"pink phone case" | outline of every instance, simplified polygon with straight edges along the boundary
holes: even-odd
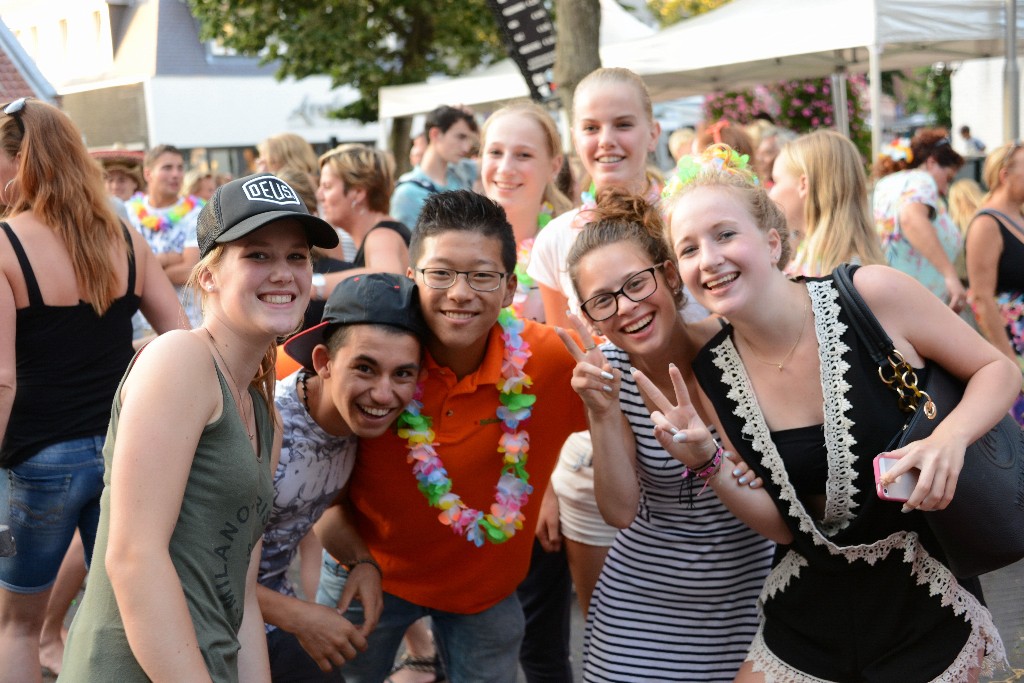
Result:
[[[875,457],[873,462],[877,496],[883,500],[897,502],[907,502],[918,482],[918,471],[914,469],[907,472],[900,476],[899,480],[883,486],[880,481],[882,477],[899,459],[880,455]]]

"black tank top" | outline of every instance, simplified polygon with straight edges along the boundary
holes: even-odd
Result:
[[[0,226],[5,232],[19,261],[26,283],[30,305],[16,310],[16,392],[3,443],[0,447],[0,467],[12,467],[25,461],[47,446],[76,438],[105,435],[113,397],[119,382],[134,354],[132,343],[132,317],[138,308],[140,299],[135,293],[136,274],[134,249],[127,228],[123,232],[128,245],[127,293],[114,301],[103,316],[98,316],[90,304],[82,301],[72,306],[54,306],[44,304],[36,277],[22,245],[8,224],[4,221]]]
[[[1001,212],[989,209],[978,211],[978,215],[987,215],[998,223],[1003,243],[1003,248],[998,262],[996,290],[999,293],[1009,293],[1024,292],[1024,244],[1021,240],[1020,227],[1008,216]],[[1009,229],[1008,223],[1016,229]]]

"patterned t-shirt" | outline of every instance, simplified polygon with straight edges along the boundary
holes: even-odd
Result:
[[[277,383],[274,402],[283,422],[283,440],[280,459],[274,477],[274,498],[272,512],[264,533],[258,580],[260,584],[286,595],[295,596],[295,590],[286,573],[297,552],[299,544],[348,480],[354,465],[358,440],[355,436],[338,437],[328,434],[310,416],[296,390],[299,374],[304,371],[300,370]]]
[[[954,263],[962,247],[962,235],[948,213],[946,202],[940,195],[934,179],[927,172],[915,169],[895,173],[878,180],[873,192],[873,204],[875,223],[889,265],[912,276],[945,301],[949,299],[944,277],[926,257],[911,245],[902,232],[899,225],[899,213],[906,204],[920,203],[928,206],[933,217],[931,221],[939,241],[949,261]]]

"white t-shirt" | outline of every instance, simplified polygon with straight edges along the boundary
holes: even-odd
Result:
[[[577,237],[583,228],[574,227],[573,223],[580,209],[574,209],[553,219],[536,237],[527,272],[537,283],[559,291],[568,298],[570,312],[579,313],[579,301],[572,284],[567,267],[567,257]],[[708,317],[709,312],[695,300],[691,293],[684,288],[686,304],[681,310],[684,320],[691,323]]]
[[[527,272],[537,283],[561,292],[569,299],[569,307],[572,312],[578,312],[578,302],[566,266],[567,256],[581,229],[573,227],[573,222],[579,211],[578,207],[551,220],[545,228],[539,232],[535,240]]]

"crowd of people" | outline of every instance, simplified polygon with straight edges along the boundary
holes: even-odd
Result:
[[[88,152],[72,120],[56,108],[29,98],[8,104],[0,118],[0,435],[0,525],[10,526],[17,552],[0,560],[0,681],[38,681],[47,669],[62,681],[157,680],[389,683],[485,682],[571,683],[580,665],[584,681],[971,681],[1005,662],[1005,650],[976,578],[955,577],[923,514],[949,505],[967,447],[1009,411],[1024,424],[1024,147],[1012,142],[989,150],[981,187],[954,178],[964,162],[944,129],[924,129],[888,145],[871,170],[850,139],[825,129],[797,137],[766,122],[712,121],[669,137],[676,166],[663,172],[648,161],[661,135],[644,82],[628,69],[604,68],[587,75],[574,92],[570,160],[551,113],[535,103],[510,104],[485,117],[447,105],[428,114],[408,172],[396,178],[394,158],[367,145],[344,144],[318,154],[301,136],[285,132],[260,142],[253,172],[233,180],[186,167],[183,151],[163,143],[146,152]],[[886,450],[906,419],[856,334],[831,273],[852,262],[856,288],[911,367],[937,363],[966,384],[964,399],[929,437],[890,453],[899,459],[888,479],[918,470],[918,483],[903,503],[877,497],[872,459]],[[577,605],[585,617],[583,662],[572,662],[569,627]],[[67,634],[60,628],[84,581],[84,596]]]

